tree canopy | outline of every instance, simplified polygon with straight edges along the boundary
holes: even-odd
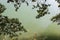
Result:
[[[47,0],[44,1],[44,3],[39,3],[37,2],[37,5],[32,5],[33,6],[32,9],[34,9],[34,8],[40,8],[38,10],[36,10],[37,11],[38,15],[36,16],[36,19],[39,19],[41,17],[45,16],[46,14],[50,14],[50,12],[49,12],[49,8],[47,8],[51,6],[51,4],[45,4]],[[7,0],[7,3],[12,2],[14,3],[15,2],[14,6],[16,8],[15,11],[18,11],[19,7],[21,6],[21,4],[25,2],[27,4],[27,7],[29,5],[29,2],[26,1],[26,0]],[[56,16],[51,18],[51,21],[55,22],[53,19],[57,19],[56,22],[59,22],[57,20],[60,20],[56,18],[60,18],[59,16],[60,16],[59,14]],[[60,0],[54,0],[57,1],[59,4],[58,7],[60,7]],[[31,0],[31,2],[33,2],[33,3],[36,2],[37,0]],[[20,5],[18,6],[18,5]],[[42,0],[43,1],[43,0]],[[58,17],[57,16],[58,16]]]
[[[5,16],[1,14],[2,13],[6,10],[5,6],[0,3],[0,35],[2,34],[7,35],[11,36],[9,37],[18,36],[16,33],[16,32],[20,32],[21,31],[27,32],[27,30],[22,26],[20,21],[16,18],[8,18],[8,16]]]
[[[22,25],[21,27],[21,22],[16,18],[11,18],[13,19],[8,18],[8,17],[1,14],[2,13],[6,10],[5,6],[0,3],[0,35],[3,33],[5,36],[6,34],[11,36],[11,35],[15,36],[16,34],[16,32],[21,31],[27,32],[27,31]],[[39,14],[36,16],[36,19],[40,19],[38,18],[45,16],[46,14],[50,14],[48,7],[52,6],[50,5],[52,4],[45,4],[45,2],[48,0],[45,0],[44,3],[39,3],[37,2],[37,5],[31,5],[33,6],[32,9],[36,8],[40,8],[39,9],[35,11]],[[25,0],[7,0],[7,3],[13,2],[14,3],[15,11],[19,11],[18,10],[22,3],[26,3],[27,5],[28,6],[29,6],[29,2]],[[59,20],[60,22],[60,14],[57,15],[51,18],[51,21],[55,22],[59,22],[57,23],[60,24]],[[30,2],[35,2],[38,0],[33,0]],[[60,0],[56,0],[59,4],[60,4]],[[58,5],[59,8],[60,6],[60,5]]]

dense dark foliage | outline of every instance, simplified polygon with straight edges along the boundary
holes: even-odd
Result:
[[[46,14],[50,14],[51,13],[47,11],[50,9],[47,8],[51,5],[50,4],[41,4],[41,6],[38,2],[36,6],[34,4],[32,9],[36,8],[40,8],[37,10],[38,15],[35,17],[38,18],[42,17]],[[45,0],[45,2],[44,3],[47,1]]]
[[[38,6],[39,8],[39,10],[37,10],[37,13],[40,13],[35,17],[38,18],[39,18],[45,15],[46,14],[50,14],[48,11],[48,6],[50,5],[42,4],[41,3],[42,7]]]
[[[10,35],[10,37],[17,36],[19,36],[15,33],[18,32],[22,31],[27,32],[25,28],[22,26],[21,27],[21,22],[18,22],[20,21],[16,18],[13,18],[11,19],[6,16],[2,15],[1,12],[2,14],[5,10],[6,9],[4,5],[0,4],[0,36],[2,34],[6,35]]]
[[[60,14],[59,14],[55,16],[51,19],[51,21],[56,22],[58,22],[58,26],[60,23]]]
[[[6,9],[4,5],[0,4],[0,14],[4,12]]]

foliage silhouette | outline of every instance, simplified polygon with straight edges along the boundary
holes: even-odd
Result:
[[[32,9],[34,9],[34,8],[39,8],[39,10],[37,10],[38,15],[36,16],[36,18],[39,18],[45,15],[46,14],[50,13],[48,12],[48,6],[51,6],[46,4],[41,4],[41,6],[40,5],[37,1],[37,5],[35,6],[34,4]],[[27,4],[28,7],[29,3],[26,0],[8,0],[7,2],[9,3],[9,2],[13,2],[14,3],[15,2],[16,4],[14,4],[14,6],[16,8],[15,11],[17,11],[19,9],[20,6],[21,6],[21,4],[25,2]],[[32,2],[36,2],[36,0],[32,0]],[[18,5],[19,5],[19,8]],[[46,0],[45,1],[46,2]],[[23,2],[21,3],[21,2]],[[41,7],[42,6],[42,7]]]
[[[58,22],[58,26],[60,23],[60,14],[57,15],[53,17],[52,17],[51,21],[56,22]]]
[[[0,3],[0,35],[4,34],[5,35],[9,35],[10,37],[17,36],[19,35],[15,33],[18,32],[22,31],[27,32],[27,31],[22,25],[21,27],[21,22],[18,22],[20,21],[16,18],[13,18],[11,19],[6,16],[2,15],[1,12],[2,14],[5,10],[6,9],[5,6]]]
[[[0,3],[0,14],[4,12],[6,10],[5,6]]]
[[[33,5],[33,8],[32,9],[34,9],[34,8],[39,8],[38,10],[36,10],[38,14],[38,15],[36,16],[36,19],[39,19],[41,17],[45,16],[46,14],[50,14],[49,9],[48,7],[50,7],[50,4],[47,5],[47,4],[45,4],[47,0],[45,0],[45,2],[42,4],[42,3],[39,3],[37,2],[37,5]],[[21,4],[25,2],[28,5],[30,4],[26,0],[7,0],[7,3],[12,2],[14,3],[15,2],[14,6],[16,8],[15,11],[17,11],[19,9],[20,6],[21,6]],[[54,18],[54,17],[51,19],[51,21],[55,22],[55,20],[52,19],[55,19],[58,20],[58,19],[56,19],[57,17]],[[33,0],[31,2],[36,2],[37,0]],[[57,1],[60,4],[60,0],[54,0]],[[60,5],[57,6],[60,7]],[[58,24],[60,24],[59,22]],[[18,5],[19,5],[19,8]],[[56,15],[59,16],[59,15]],[[59,18],[59,17],[58,17]]]
[[[24,2],[28,5],[27,6],[29,5],[27,1],[25,0],[7,0],[7,3],[13,2],[14,4],[15,2],[14,7],[16,8],[15,11],[17,11],[21,5],[21,3],[25,3]]]

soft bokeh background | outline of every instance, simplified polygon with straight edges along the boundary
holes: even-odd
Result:
[[[34,5],[36,5],[36,2],[33,3],[32,2],[30,2],[30,0],[27,0],[29,2],[29,6],[26,5],[25,3],[22,3],[21,7],[19,9],[17,12],[15,12],[15,9],[12,3],[7,3],[6,1],[8,0],[0,0],[0,3],[4,4],[6,6],[7,9],[6,9],[6,11],[2,14],[8,16],[9,18],[18,18],[20,22],[22,22],[22,24],[27,29],[28,32],[27,33],[24,33],[21,36],[25,36],[26,37],[26,36],[31,36],[34,35],[34,33],[37,33],[37,34],[44,33],[44,32],[49,34],[57,34],[57,35],[60,35],[60,32],[59,31],[60,31],[60,26],[55,23],[52,23],[50,19],[54,16],[59,13],[58,3],[55,0],[47,0],[46,4],[51,4],[51,6],[49,7],[49,10],[51,14],[48,14],[43,17],[42,17],[38,19],[35,18],[38,13],[36,11],[38,8],[37,9],[32,9],[32,5],[34,4]],[[41,0],[41,2],[38,0],[39,3],[42,3],[44,0]],[[25,35],[27,35],[25,36]]]

